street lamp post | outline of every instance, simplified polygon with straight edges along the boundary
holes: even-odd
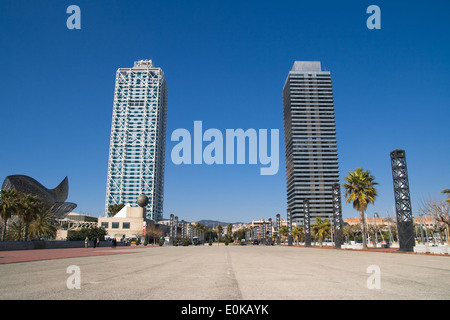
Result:
[[[419,213],[419,223],[420,227],[421,239],[421,243],[424,244],[423,230],[422,217],[422,213]]]
[[[379,216],[377,212],[374,213],[374,217],[375,233],[375,248],[378,242],[377,233],[377,226],[376,219],[380,217]]]

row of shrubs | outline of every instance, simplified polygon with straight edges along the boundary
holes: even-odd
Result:
[[[175,239],[173,245],[176,246],[183,246],[196,245],[194,246],[200,245],[200,242],[197,240],[192,241],[188,239],[176,240],[178,239]]]

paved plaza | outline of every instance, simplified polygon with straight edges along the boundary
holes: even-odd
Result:
[[[27,250],[10,252],[6,251],[0,252],[0,299],[87,299],[212,300],[291,300],[314,299],[450,299],[450,257],[420,254],[375,252],[280,246],[222,246],[160,247],[133,247]],[[79,288],[69,288],[75,275],[79,276]],[[73,271],[74,265],[79,274]]]

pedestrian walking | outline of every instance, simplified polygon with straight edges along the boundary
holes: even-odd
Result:
[[[85,239],[85,248],[89,247],[88,246],[88,240],[89,240],[87,236]]]

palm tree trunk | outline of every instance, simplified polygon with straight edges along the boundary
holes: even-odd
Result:
[[[2,236],[1,240],[4,241],[5,241],[6,232],[7,226],[7,220],[6,217],[3,221]]]
[[[362,209],[360,212],[360,218],[362,226],[361,227],[362,233],[363,249],[366,250],[367,248],[366,229],[365,225],[364,212]]]
[[[27,223],[24,224],[23,240],[23,241],[27,241],[28,236],[29,224]]]

